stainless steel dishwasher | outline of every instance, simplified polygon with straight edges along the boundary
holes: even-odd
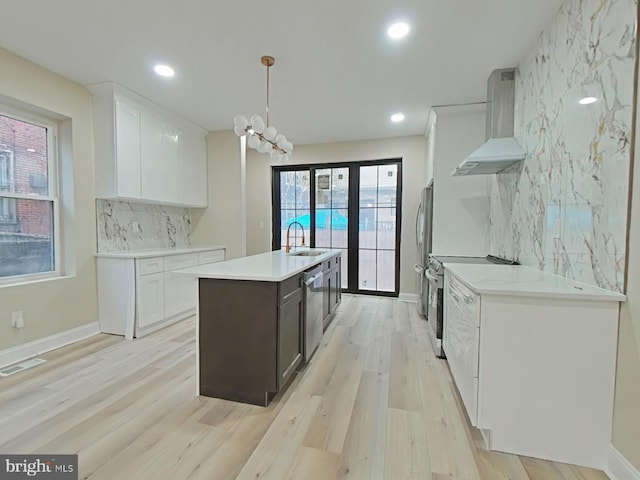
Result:
[[[304,360],[308,361],[316,350],[322,338],[323,332],[323,277],[322,268],[320,265],[304,273],[303,281],[305,286],[304,291],[305,323],[304,333],[305,341]]]

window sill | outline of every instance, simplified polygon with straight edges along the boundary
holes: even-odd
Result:
[[[72,278],[76,277],[73,275],[47,274],[49,275],[30,276],[23,278],[18,278],[14,277],[12,278],[0,279],[0,290],[5,288],[18,287],[54,281],[58,281]]]

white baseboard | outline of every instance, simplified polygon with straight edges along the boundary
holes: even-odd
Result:
[[[141,338],[149,334],[164,328],[180,321],[191,317],[195,315],[195,308],[192,308],[186,311],[165,319],[146,327],[136,327],[136,338]]]
[[[100,333],[99,322],[95,322],[84,325],[14,347],[0,351],[0,368],[31,358],[52,350],[59,348]]]
[[[605,472],[611,480],[640,480],[640,471],[633,466],[613,445],[610,445],[608,453],[607,464],[605,470]]]
[[[415,302],[417,302],[419,298],[418,294],[408,293],[400,293],[398,297],[398,301],[409,302],[417,303]]]

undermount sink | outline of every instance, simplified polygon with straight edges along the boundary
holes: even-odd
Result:
[[[323,254],[327,252],[326,251],[318,250],[303,250],[299,251],[294,251],[289,253],[289,255],[294,256],[318,256]]]

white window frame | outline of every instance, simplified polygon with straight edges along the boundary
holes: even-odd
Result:
[[[0,191],[4,191],[13,192],[15,187],[12,180],[14,167],[13,164],[14,160],[13,156],[13,152],[9,150],[0,150],[0,173],[2,170],[2,157],[6,163],[7,168],[6,168],[8,176],[9,190],[3,190],[0,182]],[[8,220],[2,220],[3,213],[4,212],[0,211],[0,225],[14,224],[17,221],[15,207],[15,201],[13,204],[13,213],[12,211],[13,218]]]
[[[60,215],[59,186],[59,169],[58,154],[59,150],[57,130],[57,123],[55,119],[45,117],[32,112],[4,104],[0,104],[0,115],[10,117],[17,120],[46,128],[47,133],[48,181],[47,195],[26,195],[13,192],[6,192],[0,191],[0,197],[19,200],[42,201],[52,203],[52,221],[53,261],[54,269],[46,272],[0,277],[0,286],[48,279],[62,276],[62,267],[63,261],[62,254],[63,250],[61,242],[62,237]]]

